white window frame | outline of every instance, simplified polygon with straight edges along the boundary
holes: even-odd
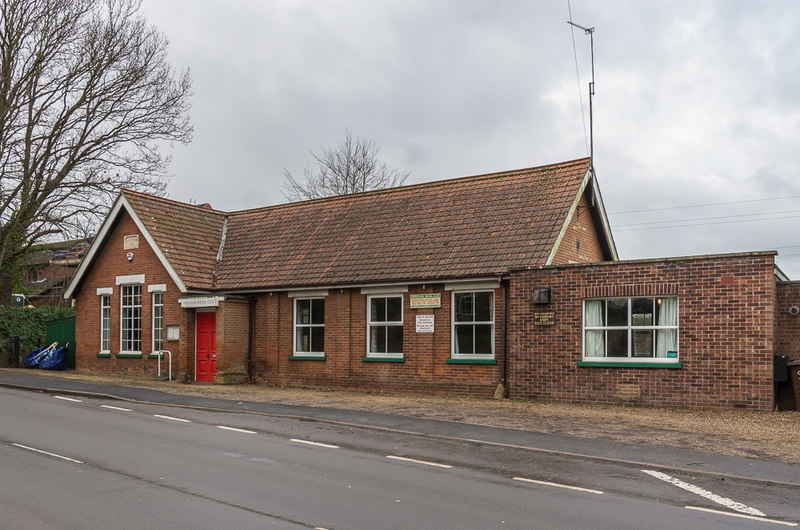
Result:
[[[151,352],[155,353],[163,349],[164,335],[164,291],[151,291],[152,304],[151,319],[152,323],[151,334]],[[160,343],[159,347],[156,347],[157,335],[157,331],[159,331],[158,335],[160,335]],[[157,327],[157,319],[160,319],[160,327]],[[159,303],[156,299],[160,299]]]
[[[494,289],[469,289],[465,290],[452,291],[451,296],[451,358],[456,359],[489,360],[495,359],[495,293]],[[468,321],[456,322],[455,318],[456,314],[456,296],[463,294],[471,294],[485,293],[490,293],[492,296],[491,321]],[[474,348],[474,326],[479,325],[491,325],[491,353],[487,354],[483,353],[456,353],[456,327],[460,325],[469,325],[473,326],[473,350]]]
[[[384,353],[371,351],[371,336],[373,328],[382,327],[400,327],[403,334],[404,330],[404,298],[402,293],[393,293],[369,295],[367,298],[366,317],[367,324],[366,343],[366,353],[367,357],[391,358],[403,358],[403,351],[397,352],[388,352]],[[373,322],[371,308],[373,299],[389,299],[392,298],[400,298],[400,321],[381,321]]]
[[[123,284],[120,288],[120,354],[125,354],[140,355],[142,342],[142,285],[137,283],[135,284]],[[135,314],[131,316],[129,320],[134,321],[138,320],[138,327],[139,334],[138,341],[131,339],[127,341],[124,338],[126,327],[125,309],[128,307],[134,311],[138,308],[138,319]],[[130,289],[138,289],[138,305],[134,304],[126,307],[126,291]],[[127,346],[133,346],[138,342],[139,349],[137,350],[124,348]],[[130,327],[131,332],[135,331],[137,327]],[[135,294],[131,292],[131,296],[135,298]]]
[[[666,296],[626,296],[584,299],[582,305],[582,360],[586,362],[621,363],[675,363],[680,361],[680,324],[679,297],[674,295]],[[653,299],[653,316],[655,320],[655,306],[658,300],[667,298],[674,299],[676,304],[675,311],[676,325],[660,326],[656,324],[644,326],[633,324],[632,299]],[[604,317],[605,326],[586,326],[586,302],[599,300],[606,301],[615,299],[627,299],[627,326],[608,326],[607,305],[604,305],[606,313]],[[607,330],[627,330],[627,357],[611,357],[607,356],[608,343]],[[633,340],[633,331],[653,331],[653,357],[634,356],[632,352]],[[657,330],[675,330],[675,349],[676,357],[656,357]],[[587,356],[586,331],[605,331],[604,342],[604,356]]]
[[[100,353],[110,353],[111,318],[111,294],[100,294]]]
[[[314,300],[320,300],[325,304],[325,297],[295,297],[293,305],[293,355],[299,357],[325,357],[325,344],[324,329],[325,325],[324,320],[325,309],[323,304],[323,324],[315,324],[311,323],[307,324],[300,324],[297,320],[297,310],[298,302],[303,301],[312,301],[312,305]],[[298,351],[297,338],[299,328],[317,328],[323,330],[323,352],[305,351]],[[311,346],[311,340],[309,343],[309,349]]]

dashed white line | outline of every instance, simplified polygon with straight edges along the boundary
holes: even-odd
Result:
[[[339,446],[317,442],[299,439],[290,439],[290,441],[297,443],[326,448],[334,449],[338,449]]]
[[[694,493],[714,502],[741,513],[762,517],[766,516],[763,512],[727,498],[718,495],[694,485],[680,480],[665,473],[653,470],[642,470],[644,473],[676,486],[690,492]]]
[[[217,427],[220,429],[236,432],[250,434],[258,434],[254,431],[243,429],[238,428],[219,425]]]
[[[453,467],[450,465],[437,463],[409,458],[391,455],[387,455],[386,458],[402,461],[437,467],[444,468],[448,469]]]
[[[191,423],[191,420],[180,418],[155,414],[152,416],[159,418],[174,421],[189,423]]]
[[[770,519],[737,513],[734,513],[700,507],[689,506],[685,506],[686,509],[711,513],[733,517],[739,518],[780,525],[794,527],[798,526],[798,524],[790,522]]]
[[[11,443],[11,445],[31,451],[43,454],[61,459],[75,463],[83,464],[84,462],[61,455],[57,454],[34,448],[20,444],[16,443]]]
[[[537,484],[542,485],[555,487],[590,493],[596,494],[600,495],[604,493],[603,491],[573,486],[551,482],[531,479],[520,477],[514,477],[513,480]]]
[[[104,408],[119,411],[131,412],[133,410],[131,409],[107,405],[100,405],[101,408]]]
[[[53,395],[54,398],[66,401],[81,403],[82,401],[78,399],[71,398],[63,396]]]

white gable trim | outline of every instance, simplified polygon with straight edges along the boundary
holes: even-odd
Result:
[[[613,261],[617,261],[618,257],[614,242],[611,233],[605,209],[601,198],[599,192],[592,168],[590,168],[587,172],[575,197],[546,262],[545,265],[552,265],[556,254],[559,248],[586,189],[590,182],[593,184],[591,188],[593,198],[600,214],[602,227],[602,236],[606,238]]]
[[[181,293],[186,293],[187,289],[184,283],[154,240],[124,195],[121,192],[111,210],[101,226],[89,250],[86,254],[68,287],[64,294],[65,299],[71,298],[89,268],[94,262],[94,258],[108,236],[115,221],[123,208],[130,215],[137,227],[175,283]]]
[[[593,171],[591,171],[592,175],[592,192],[601,218],[602,228],[609,246],[613,261],[618,261],[619,259],[607,215],[597,181]]]

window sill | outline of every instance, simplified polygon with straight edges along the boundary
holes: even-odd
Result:
[[[402,357],[388,357],[370,356],[360,358],[364,362],[385,362],[404,363],[405,359]]]
[[[142,353],[140,352],[120,352],[115,354],[116,357],[121,358],[142,358]]]
[[[312,356],[294,355],[290,355],[287,359],[294,361],[325,361],[326,359],[325,355],[317,356]]]
[[[487,364],[485,365],[493,364],[497,364],[497,359],[463,359],[459,358],[459,359],[448,358],[446,361],[447,364]]]
[[[682,363],[677,361],[669,362],[637,361],[625,361],[621,362],[605,361],[584,361],[586,360],[577,362],[579,367],[595,367],[628,368],[659,368],[678,369],[682,368]]]
[[[109,352],[100,352],[96,354],[96,357],[101,358],[109,358],[111,357],[111,353]]]

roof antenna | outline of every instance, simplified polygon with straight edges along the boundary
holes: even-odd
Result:
[[[592,79],[589,85],[589,106],[590,122],[589,126],[590,132],[590,163],[593,169],[593,117],[592,112],[595,81],[594,67],[593,44],[593,34],[595,30],[595,27],[587,28],[575,23],[570,20],[567,23],[584,31],[586,35],[590,35],[591,57],[591,63]]]

